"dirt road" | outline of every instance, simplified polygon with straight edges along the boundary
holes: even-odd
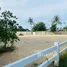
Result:
[[[7,53],[5,53],[1,55],[0,56],[0,67],[2,67],[2,66],[10,63],[23,58],[32,54],[40,51],[50,47],[54,45],[54,42],[59,41],[57,42],[62,42],[66,40],[67,40],[67,35],[50,35],[42,36],[44,35],[40,36],[41,35],[37,36],[26,36],[20,37],[20,41],[16,43],[15,44],[17,48],[15,51]]]

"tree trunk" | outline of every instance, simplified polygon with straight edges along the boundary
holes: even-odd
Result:
[[[31,24],[31,35],[33,35],[32,26]]]
[[[14,45],[14,40],[12,40],[11,47],[15,46]]]
[[[7,42],[4,43],[4,48],[6,48]]]

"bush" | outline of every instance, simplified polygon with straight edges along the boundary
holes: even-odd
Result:
[[[0,49],[0,53],[9,52],[10,52],[15,50],[15,47],[8,47],[4,48],[4,46],[1,46]]]
[[[67,67],[67,51],[65,52],[61,55],[59,63],[59,67]]]

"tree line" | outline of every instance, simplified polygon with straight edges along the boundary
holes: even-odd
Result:
[[[43,22],[39,22],[35,24],[32,18],[30,17],[28,21],[31,26],[31,31],[47,31],[48,30],[45,23]],[[51,32],[56,32],[58,28],[57,26],[58,24],[61,25],[62,23],[60,20],[59,16],[58,15],[54,16],[54,17],[52,21],[51,26],[49,30]],[[67,30],[67,26],[66,26],[62,28],[64,29],[62,30]]]

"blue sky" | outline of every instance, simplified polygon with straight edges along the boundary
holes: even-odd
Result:
[[[47,25],[50,25],[52,20],[55,15],[59,15],[61,21],[63,22],[67,22],[67,0],[0,0],[0,5],[2,9],[0,10],[2,11],[7,10],[11,10],[9,11],[14,12],[12,13],[18,17],[18,23],[24,27],[25,28],[29,28],[30,30],[30,26],[28,22],[28,18],[31,17],[32,17],[35,23],[42,21],[47,24],[46,25],[48,28],[49,26]]]

